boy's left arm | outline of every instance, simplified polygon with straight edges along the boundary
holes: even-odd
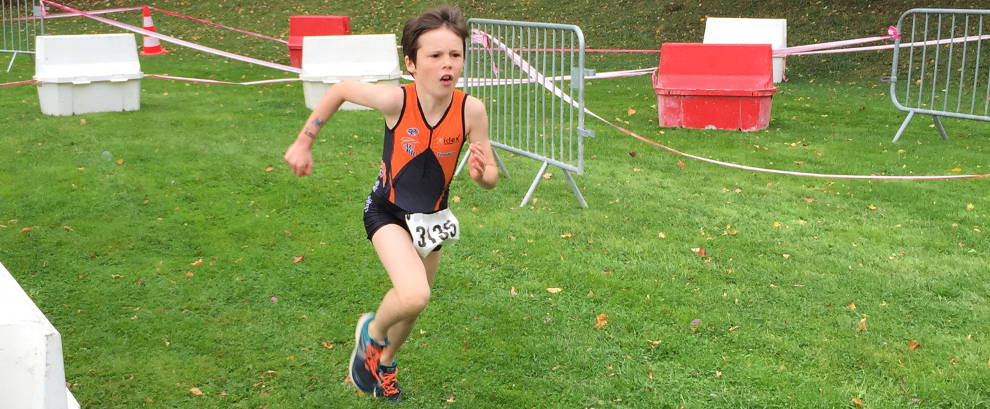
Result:
[[[471,178],[480,186],[485,189],[493,189],[498,182],[498,172],[488,135],[488,120],[484,105],[481,101],[474,97],[469,96],[465,105],[467,123],[466,127],[470,143],[470,153],[468,166]]]

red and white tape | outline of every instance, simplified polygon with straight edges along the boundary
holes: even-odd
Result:
[[[159,40],[232,59],[250,63],[284,71],[300,74],[302,70],[298,68],[245,56],[208,47],[197,44],[130,25],[113,20],[104,18],[48,0],[40,0],[41,2],[69,12],[79,14],[85,17],[107,24],[150,37],[158,38]]]
[[[278,42],[288,45],[288,41],[265,35],[217,23],[206,20],[184,15],[152,6],[149,6],[150,9],[175,17],[186,19],[203,24],[225,29],[247,35]]]
[[[899,176],[875,175],[859,175],[827,174],[790,171],[757,167],[716,160],[682,152],[657,142],[617,125],[584,107],[584,112],[623,133],[641,141],[675,154],[695,160],[732,168],[756,172],[794,176],[839,179],[892,180],[932,180],[990,178],[990,174],[941,175]],[[537,82],[558,96],[565,102],[579,108],[579,104],[545,78],[541,73],[537,72],[523,59],[505,46],[497,39],[481,31],[472,34],[472,42],[484,45],[489,44],[506,53],[515,64]]]
[[[254,81],[244,82],[232,82],[216,80],[185,77],[154,74],[146,74],[144,77],[168,80],[211,84],[234,85],[256,85],[280,83],[301,81],[301,78],[292,78],[274,79]]]

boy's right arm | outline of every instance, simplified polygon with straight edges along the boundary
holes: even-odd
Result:
[[[344,81],[331,87],[312,112],[294,142],[288,149],[284,156],[286,162],[296,176],[303,176],[312,174],[312,156],[311,151],[312,145],[323,126],[337,111],[344,101],[348,101],[369,107],[381,111],[386,118],[395,118],[402,109],[403,95],[401,88],[394,85],[372,84],[356,81]]]

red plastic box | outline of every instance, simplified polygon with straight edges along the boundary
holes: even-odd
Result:
[[[654,76],[654,82],[660,126],[692,128],[753,131],[765,129],[769,123],[773,96],[777,89],[773,86],[772,65],[772,52],[770,44],[713,44],[691,43],[664,43],[661,48],[660,64]]]
[[[351,34],[348,16],[290,16],[289,23],[289,36],[288,45],[291,65],[294,67],[301,67],[302,59],[302,55],[303,37],[308,36],[341,35]]]

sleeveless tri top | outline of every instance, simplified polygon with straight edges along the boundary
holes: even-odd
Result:
[[[467,96],[463,91],[454,90],[451,102],[446,111],[437,124],[430,126],[422,112],[417,96],[415,83],[403,84],[404,104],[396,125],[391,129],[386,126],[382,159],[379,175],[373,189],[375,195],[392,203],[406,211],[427,213],[441,210],[447,207],[449,188],[465,138],[464,108]]]

